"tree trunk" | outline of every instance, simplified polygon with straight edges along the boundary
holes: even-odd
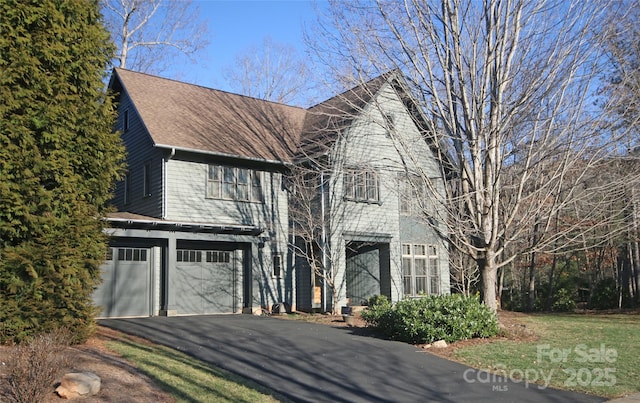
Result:
[[[497,268],[494,257],[488,251],[486,260],[478,260],[479,267],[481,271],[482,277],[483,303],[496,313],[497,309],[496,291],[497,277]]]
[[[530,266],[528,288],[528,293],[527,312],[533,312],[535,304],[535,265],[536,253],[532,251]],[[537,219],[534,226],[533,233],[532,246],[535,247],[538,242],[538,235],[539,225]]]
[[[535,303],[535,251],[531,255],[531,260],[529,269],[528,290],[527,294],[528,298],[527,303],[527,312],[533,312]]]
[[[550,311],[553,303],[554,288],[554,276],[557,263],[557,258],[555,254],[553,257],[551,268],[549,272],[548,281],[548,291],[546,305],[546,310]]]
[[[505,269],[504,267],[499,270],[498,282],[497,301],[497,306],[498,310],[501,310],[501,306],[502,296],[504,281],[504,275]]]

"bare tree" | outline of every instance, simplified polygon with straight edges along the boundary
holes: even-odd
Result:
[[[102,7],[106,24],[117,47],[116,63],[118,67],[132,69],[138,71],[157,74],[164,71],[171,65],[175,65],[182,56],[192,60],[199,50],[207,46],[207,27],[205,22],[200,18],[199,9],[188,0],[102,0]]]
[[[336,72],[345,72],[344,65],[350,63],[354,76],[366,77],[391,69],[398,69],[406,75],[420,108],[428,118],[423,131],[442,156],[450,156],[455,166],[456,176],[442,175],[448,179],[448,198],[434,200],[449,226],[441,234],[449,240],[451,246],[471,257],[480,270],[484,303],[497,309],[497,271],[522,254],[571,244],[579,247],[578,234],[596,233],[592,227],[605,225],[599,212],[609,209],[623,182],[636,181],[635,173],[603,183],[592,184],[589,180],[617,151],[619,137],[603,126],[593,105],[593,90],[597,86],[602,58],[591,34],[607,6],[598,1],[485,1],[459,0],[425,1],[420,0],[359,2],[331,1],[331,12],[323,45],[315,44],[315,48],[323,51],[335,43],[329,60],[335,60]],[[591,209],[567,224],[560,232],[550,231],[555,217],[578,200],[589,201]],[[524,249],[512,248],[533,228],[537,228],[537,237]],[[433,186],[428,175],[423,175],[427,186]]]
[[[640,118],[640,31],[637,22],[640,17],[640,2],[636,0],[628,0],[615,3],[619,6],[607,12],[606,20],[598,30],[601,45],[606,54],[607,60],[604,83],[601,93],[601,104],[605,112],[612,116],[613,120],[620,122],[620,129],[629,131],[633,136],[629,141],[628,145],[630,149],[637,145],[638,125]]]
[[[341,253],[339,249],[330,247],[329,242],[330,237],[332,216],[327,210],[330,197],[328,175],[330,167],[325,164],[320,164],[312,159],[308,159],[293,166],[289,174],[289,187],[291,193],[289,211],[289,216],[292,223],[294,238],[291,245],[297,258],[301,260],[300,264],[308,266],[312,277],[310,286],[313,293],[312,300],[316,303],[320,303],[322,311],[326,311],[331,305],[331,312],[335,315],[338,304],[340,285],[336,281],[337,276],[333,269],[339,258],[335,253]],[[330,305],[326,296],[331,296]]]
[[[600,44],[605,52],[608,62],[601,94],[600,104],[603,110],[611,120],[614,127],[623,134],[627,134],[626,141],[621,145],[633,155],[637,157],[639,144],[640,102],[640,30],[637,22],[640,17],[640,2],[636,0],[626,0],[615,3],[619,7],[608,11],[606,22],[599,29]],[[625,245],[620,247],[622,270],[620,277],[620,290],[638,302],[640,298],[640,252],[638,216],[639,206],[637,185],[631,184],[627,189],[632,204],[629,212],[631,227],[628,231]],[[638,169],[628,164],[624,169]]]
[[[305,60],[301,57],[293,46],[276,43],[269,37],[265,37],[260,46],[252,46],[236,56],[234,64],[224,69],[223,76],[233,90],[241,94],[280,103],[293,103],[302,104],[308,101],[304,98],[309,90],[312,76],[308,65]]]

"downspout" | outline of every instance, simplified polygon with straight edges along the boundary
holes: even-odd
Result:
[[[162,185],[163,189],[162,200],[163,198],[162,205],[162,218],[166,220],[168,215],[167,213],[168,205],[167,197],[168,193],[167,172],[168,172],[167,168],[168,162],[171,159],[175,156],[175,148],[172,147],[170,153],[163,161]]]
[[[321,223],[322,227],[321,236],[321,241],[322,259],[324,275],[323,281],[322,304],[322,311],[325,312],[327,311],[327,295],[326,297],[327,289],[326,282],[327,270],[328,258],[327,260],[326,239],[325,210],[325,185],[324,174],[322,170],[318,170],[320,171],[320,178],[321,214]]]

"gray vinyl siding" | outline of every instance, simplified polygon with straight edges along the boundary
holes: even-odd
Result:
[[[375,103],[370,104],[354,122],[334,150],[333,158],[335,162],[331,185],[332,193],[331,213],[332,227],[332,248],[344,249],[346,242],[338,239],[349,233],[378,234],[382,236],[390,236],[389,247],[391,266],[390,270],[391,298],[395,301],[403,297],[401,245],[404,239],[412,238],[421,243],[429,243],[439,241],[433,230],[415,220],[409,221],[401,218],[400,213],[398,176],[409,170],[418,170],[435,179],[438,188],[442,189],[439,166],[430,149],[420,134],[411,117],[391,87],[387,86],[377,96]],[[361,167],[366,166],[377,170],[379,179],[379,203],[356,202],[344,199],[343,173],[345,167]],[[448,291],[448,258],[445,247],[439,247],[442,285],[442,289]],[[384,125],[384,114],[390,114],[394,116],[395,135],[389,135]],[[339,257],[334,261],[336,275],[343,276],[345,272],[345,257]]]
[[[169,159],[166,163],[166,184],[167,204],[166,219],[173,221],[245,225],[253,225],[263,227],[270,226],[281,217],[287,218],[286,194],[281,186],[282,174],[276,172],[262,171],[262,186],[264,197],[264,203],[245,201],[226,200],[206,197],[207,173],[208,167],[207,163],[173,159]]]
[[[124,204],[124,181],[117,182],[114,197],[114,203],[118,210],[160,218],[162,217],[162,172],[163,156],[162,151],[155,148],[150,136],[126,94],[122,93],[118,107],[118,116],[115,130],[121,131],[121,137],[127,149],[126,167],[129,179],[129,192],[128,203]],[[151,177],[149,195],[144,195],[144,164],[149,164]],[[129,121],[129,129],[123,132],[125,111],[128,111]]]
[[[254,251],[251,264],[253,285],[252,306],[271,307],[275,302],[288,301],[295,301],[294,290],[295,281],[287,238],[288,230],[288,210],[287,195],[282,185],[282,173],[257,169],[262,172],[262,190],[265,202],[257,202],[226,200],[206,197],[208,162],[173,158],[165,161],[166,183],[166,219],[170,221],[223,225],[242,225],[259,227],[262,231],[256,242],[262,240]],[[273,275],[274,254],[282,255],[282,271],[279,277]],[[213,160],[211,164],[220,164]]]

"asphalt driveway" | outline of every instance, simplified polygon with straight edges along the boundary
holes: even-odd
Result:
[[[601,398],[509,381],[432,355],[407,344],[359,335],[356,328],[336,328],[318,324],[247,315],[213,315],[209,316],[165,317],[100,320],[99,324],[174,348],[199,359],[262,384],[295,401],[308,402],[602,402]]]

